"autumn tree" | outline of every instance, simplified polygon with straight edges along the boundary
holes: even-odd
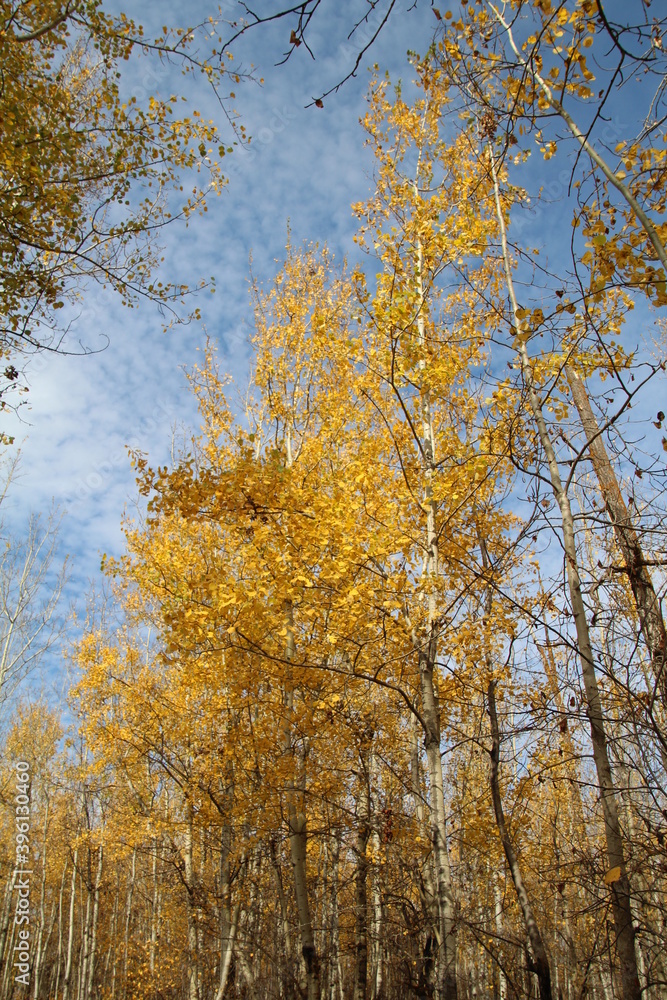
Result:
[[[523,318],[525,327],[543,335],[552,322],[543,316],[575,312],[580,303],[588,337],[598,337],[598,350],[607,350],[600,341],[610,330],[601,328],[597,306],[612,288],[620,286],[646,296],[657,307],[665,306],[664,285],[667,256],[664,231],[659,221],[664,209],[664,151],[657,146],[662,127],[660,111],[664,21],[644,17],[644,7],[638,3],[636,21],[615,20],[600,3],[515,3],[503,11],[492,3],[470,5],[443,35],[438,58],[458,82],[463,107],[496,136],[496,160],[516,166],[530,155],[530,140],[536,142],[546,163],[576,153],[573,167],[560,171],[557,187],[570,202],[573,233],[571,252],[574,282],[562,273],[554,277],[560,288],[551,287],[551,313],[541,312],[542,320]],[[642,552],[642,529],[636,525],[621,496],[618,477],[607,458],[604,433],[632,405],[637,389],[627,385],[621,372],[627,366],[612,343],[611,354],[616,353],[606,375],[616,381],[617,410],[599,424],[592,409],[587,382],[597,368],[577,366],[574,357],[563,356],[568,390],[588,439],[590,457],[632,588],[643,639],[652,661],[657,699],[666,705],[665,624],[650,570],[651,552]],[[615,89],[626,73],[640,70],[645,84],[631,124],[606,124],[608,111],[614,114]],[[625,299],[625,310],[632,309],[632,300]],[[586,61],[595,60],[595,73]],[[637,137],[627,134],[636,125]],[[626,44],[632,32],[635,45]]]
[[[499,297],[496,315],[487,328],[492,337],[504,310],[502,302],[504,284],[507,288],[513,311],[510,327],[514,335],[512,346],[519,353],[523,390],[511,389],[504,379],[493,395],[498,405],[509,392],[520,408],[516,412],[525,429],[522,444],[528,451],[522,463],[524,468],[532,462],[533,449],[544,449],[555,495],[562,512],[566,563],[570,581],[570,593],[574,614],[599,783],[602,787],[610,874],[606,884],[611,885],[616,915],[617,939],[624,987],[628,995],[635,995],[639,989],[629,886],[623,875],[623,834],[620,821],[618,791],[614,786],[607,735],[612,723],[600,700],[593,661],[594,657],[583,603],[580,598],[581,584],[577,567],[579,557],[575,548],[572,508],[558,470],[558,459],[544,413],[556,406],[556,389],[562,377],[563,358],[570,357],[594,371],[602,369],[603,374],[629,364],[621,349],[612,341],[613,355],[605,354],[602,338],[590,349],[585,339],[591,328],[612,337],[622,326],[622,310],[628,308],[629,299],[610,290],[603,296],[600,287],[586,303],[589,324],[574,322],[553,354],[539,350],[535,356],[528,353],[527,344],[544,321],[542,310],[538,308],[533,314],[518,305],[508,248],[506,223],[500,201],[498,170],[495,164],[495,152],[490,151],[486,177],[482,166],[473,198],[477,214],[495,213],[489,195],[496,200],[497,237],[506,280],[488,288]],[[485,111],[469,122],[472,157],[482,164],[485,156],[484,139],[495,134],[495,119]],[[501,447],[516,449],[522,432],[516,428]],[[563,295],[562,290],[556,297],[555,316],[570,313],[557,302]],[[447,36],[442,47],[445,52],[455,48],[455,40]],[[542,960],[546,995],[549,995],[547,962]],[[570,465],[569,486],[583,450]],[[507,188],[507,206],[517,195],[516,188]],[[488,290],[478,306],[484,310],[488,302]],[[529,423],[531,414],[537,424],[532,432]],[[445,70],[442,77],[446,82],[452,76]],[[401,205],[403,210],[407,200],[404,193]],[[530,407],[524,410],[526,395]],[[465,273],[465,278],[470,288],[470,277]],[[493,243],[486,251],[493,253]],[[497,818],[502,811],[496,807]]]
[[[206,196],[224,185],[220,159],[230,151],[236,125],[226,103],[227,85],[241,78],[231,67],[231,56],[221,59],[215,54],[216,20],[212,17],[203,24],[166,27],[160,37],[150,38],[131,17],[107,14],[98,0],[82,3],[56,0],[45,4],[4,2],[0,11],[0,55],[4,69],[1,97],[2,181],[0,188],[0,281],[1,347],[5,365],[1,394],[19,382],[20,359],[36,349],[69,350],[66,334],[70,320],[62,321],[64,304],[79,301],[91,282],[112,289],[128,307],[146,297],[175,317],[187,286],[158,279],[160,231],[177,218],[185,221],[205,207]],[[212,87],[230,131],[227,136],[193,107],[185,117],[176,108],[177,95],[155,95],[142,102],[129,94],[126,75],[139,59],[156,59],[202,77]],[[179,190],[186,175],[194,177],[184,197]],[[212,37],[208,49],[201,46],[202,39]]]
[[[609,747],[611,721],[600,697],[598,679],[600,653],[594,650],[582,590],[583,584],[576,544],[573,507],[568,493],[585,447],[570,460],[568,473],[561,475],[563,459],[554,444],[558,434],[549,425],[546,410],[553,410],[559,389],[566,401],[571,390],[590,443],[592,459],[630,576],[644,636],[654,663],[656,691],[662,686],[661,624],[654,590],[636,551],[642,552],[623,505],[618,504],[619,489],[602,448],[578,369],[623,381],[618,372],[631,364],[612,337],[618,332],[632,300],[617,293],[613,285],[644,292],[660,306],[664,271],[645,264],[647,252],[663,266],[666,260],[660,232],[652,218],[655,205],[660,211],[662,182],[661,153],[655,154],[647,141],[641,168],[629,177],[613,163],[626,144],[619,143],[608,159],[588,139],[626,59],[641,58],[649,69],[662,53],[654,53],[652,28],[639,29],[638,40],[649,49],[640,57],[632,56],[598,4],[514,4],[510,12],[485,3],[473,6],[444,33],[440,49],[442,63],[458,83],[463,105],[488,141],[489,168],[495,191],[511,313],[510,324],[539,445],[562,518],[563,546],[598,780],[604,807],[609,869],[624,996],[638,996],[640,991],[630,885],[626,871],[618,789],[615,784]],[[524,158],[521,135],[535,134],[546,160],[557,154],[568,134],[590,171],[572,181],[579,199],[572,221],[592,249],[583,252],[573,239],[574,266],[580,283],[565,301],[563,288],[556,291],[548,320],[542,308],[532,310],[519,303],[514,274],[521,251],[510,257],[507,222],[516,191],[508,186],[501,197],[498,162],[519,164]],[[595,45],[599,34],[612,41],[613,68],[600,74],[608,89],[595,93],[585,51]],[[531,346],[546,329],[560,341],[551,353]],[[567,333],[561,333],[558,319],[568,312],[576,316]],[[583,284],[580,275],[585,267],[590,270],[590,285]],[[626,155],[624,166],[632,171],[637,161]],[[565,126],[565,135],[554,129],[552,122]],[[570,387],[561,384],[566,373]]]
[[[376,158],[375,191],[355,209],[368,267],[337,266],[327,249],[291,245],[268,290],[253,283],[252,370],[242,397],[218,368],[212,348],[191,375],[203,425],[169,467],[151,467],[148,456],[134,455],[145,512],[125,525],[126,553],[104,563],[112,575],[118,623],[87,627],[74,655],[81,672],[73,703],[85,752],[70,787],[78,828],[53,886],[62,938],[45,960],[56,984],[90,981],[97,875],[101,865],[95,985],[109,993],[150,997],[151,986],[191,1000],[207,995],[370,997],[542,996],[659,997],[664,977],[664,787],[660,749],[659,676],[622,555],[599,470],[625,490],[620,456],[594,448],[604,435],[606,447],[630,408],[599,392],[597,431],[572,390],[575,377],[599,387],[625,384],[634,403],[656,375],[623,341],[642,281],[580,282],[525,244],[515,221],[526,151],[507,149],[514,121],[497,94],[514,94],[518,115],[545,111],[503,77],[503,66],[475,45],[474,30],[506,32],[493,9],[481,1],[414,67],[416,89],[374,81],[365,127]],[[662,509],[645,478],[634,476],[633,503]],[[575,60],[562,99],[585,99]],[[561,5],[575,31],[586,4]],[[651,559],[648,516],[640,524],[643,560]]]
[[[8,529],[0,519],[2,553],[0,557],[0,705],[5,705],[26,678],[39,664],[40,660],[48,650],[56,645],[63,632],[63,622],[58,618],[59,604],[66,576],[66,565],[54,578],[50,578],[58,536],[58,519],[51,515],[45,522],[35,515],[30,515],[24,535]],[[20,458],[17,454],[7,468],[0,502],[5,501],[12,481],[17,473]]]

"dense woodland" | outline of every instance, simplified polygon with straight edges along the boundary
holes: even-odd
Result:
[[[67,727],[55,711],[24,701],[8,727],[1,760],[0,995],[69,1000],[221,1000],[234,997],[322,1000],[482,999],[653,1000],[667,996],[667,640],[665,628],[665,346],[659,311],[667,302],[663,27],[648,3],[630,3],[635,26],[593,0],[514,0],[502,7],[480,0],[437,12],[434,47],[408,67],[417,87],[395,88],[379,69],[370,89],[365,135],[375,154],[375,191],[357,206],[359,265],[336,261],[325,246],[288,246],[271,287],[253,286],[254,328],[250,385],[237,387],[219,370],[214,345],[190,377],[203,424],[167,468],[134,454],[143,514],[126,524],[126,554],[103,562],[110,593],[94,603],[70,655],[74,676]],[[30,763],[30,986],[15,982],[15,798],[18,760]],[[601,140],[619,94],[635,103],[636,134]],[[537,193],[552,158],[566,174],[557,199]],[[523,211],[542,219],[545,245],[524,243]]]

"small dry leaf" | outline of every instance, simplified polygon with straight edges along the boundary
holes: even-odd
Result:
[[[620,866],[615,866],[607,871],[604,877],[604,883],[607,885],[611,885],[615,882],[619,880],[621,876],[621,870]]]

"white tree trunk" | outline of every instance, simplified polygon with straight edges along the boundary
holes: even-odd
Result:
[[[290,781],[287,791],[287,804],[290,850],[293,870],[295,897],[300,927],[301,949],[306,971],[308,1000],[320,1000],[319,958],[315,946],[308,893],[306,862],[307,840],[305,805],[302,788],[298,794],[297,783],[305,783],[305,751],[301,750],[299,761],[294,762],[295,771],[300,769],[301,775],[299,779]],[[291,730],[291,719],[295,694],[288,678],[285,694],[285,720],[283,732],[284,752],[293,754]],[[286,602],[286,659],[288,668],[294,657],[293,609],[290,602]]]
[[[74,937],[74,924],[76,889],[77,866],[78,858],[78,844],[74,850],[69,913],[68,936],[68,940],[65,965],[65,971],[62,1000],[69,1000],[72,968]]]
[[[427,596],[428,608],[428,623],[424,634],[419,635],[413,631],[413,644],[418,653],[420,685],[425,747],[429,774],[430,798],[430,829],[435,861],[435,877],[439,916],[439,948],[437,972],[439,997],[443,1000],[457,1000],[457,945],[456,940],[454,894],[449,860],[442,763],[440,746],[441,736],[439,712],[434,677],[436,666],[438,633],[436,598],[432,588]],[[435,584],[440,571],[439,562],[437,520],[437,506],[433,497],[432,480],[435,467],[435,443],[429,390],[421,386],[420,397],[422,427],[421,444],[422,463],[424,468],[424,508],[426,512],[426,527],[424,577]],[[418,242],[416,279],[419,304],[417,322],[420,347],[425,347],[423,268],[422,245]],[[426,372],[426,361],[420,360],[420,370]]]
[[[123,967],[123,996],[125,999],[127,992],[128,971],[129,959],[129,948],[133,898],[136,876],[136,863],[137,849],[135,845],[132,855],[130,878],[126,894],[126,906],[124,936]]]
[[[196,893],[193,859],[193,848],[194,814],[190,798],[186,795],[185,804],[185,821],[183,854],[184,870],[184,877],[186,892],[188,960],[188,1000],[198,1000],[199,966],[197,924],[197,910],[195,898]]]
[[[93,995],[93,989],[97,944],[97,935],[99,911],[99,904],[103,865],[103,845],[101,842],[98,849],[98,863],[93,891],[93,899],[92,918],[90,932],[90,943],[89,962],[87,970],[87,979],[85,987],[85,1000],[89,1000]]]
[[[618,813],[616,794],[608,752],[604,717],[597,680],[593,652],[582,594],[574,531],[574,522],[568,495],[562,484],[558,463],[533,377],[524,336],[519,336],[521,329],[518,303],[515,295],[493,150],[489,144],[489,159],[502,245],[508,291],[511,304],[523,377],[528,393],[530,407],[548,466],[553,493],[561,514],[562,536],[571,606],[575,625],[579,657],[586,696],[586,710],[590,725],[593,755],[600,791],[604,822],[609,873],[618,875],[610,884],[612,909],[616,933],[616,947],[620,964],[623,1000],[641,1000],[635,945],[635,936],[630,899],[630,886],[625,859],[622,833]]]

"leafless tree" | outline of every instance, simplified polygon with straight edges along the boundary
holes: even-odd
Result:
[[[66,578],[66,563],[59,569],[54,568],[57,544],[59,519],[56,513],[45,518],[31,513],[25,532],[20,535],[11,532],[0,517],[0,712],[22,682],[37,666],[46,653],[61,638],[63,625],[56,614]],[[11,462],[0,490],[0,505],[5,501],[12,480],[17,473],[19,455]]]

